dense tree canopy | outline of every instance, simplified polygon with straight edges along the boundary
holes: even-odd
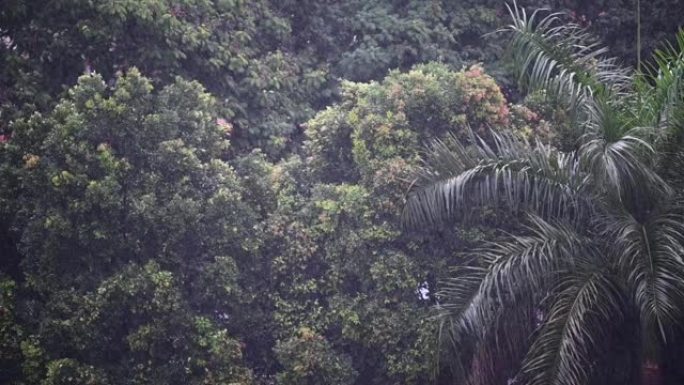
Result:
[[[0,8],[0,382],[15,385],[114,384],[374,385],[556,383],[636,384],[648,369],[670,383],[679,383],[682,279],[681,157],[682,35],[675,35],[682,18],[675,0],[659,0],[642,6],[637,21],[637,1],[530,0],[517,2],[528,11],[544,6],[565,12],[545,20],[520,13],[512,21],[504,2],[491,0],[354,0],[332,1],[286,0],[58,0],[6,0]],[[634,72],[639,48],[644,58],[667,41],[675,42]],[[616,61],[594,46],[593,35],[604,39]]]

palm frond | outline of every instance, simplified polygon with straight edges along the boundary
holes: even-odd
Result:
[[[437,365],[450,368],[452,378],[459,383],[465,383],[468,375],[464,362],[464,347],[469,343],[468,336],[464,329],[470,330],[471,326],[464,320],[471,303],[479,303],[482,299],[480,295],[479,288],[487,273],[487,268],[472,266],[462,266],[457,269],[453,277],[443,282],[443,286],[437,297],[445,301],[444,305],[440,303],[436,306],[436,321],[438,326],[437,345]],[[446,362],[446,365],[441,365],[441,362]]]
[[[639,96],[639,101],[637,114],[641,117],[642,125],[650,127],[650,140],[658,151],[656,168],[671,181],[679,185],[682,180],[680,170],[684,156],[682,145],[684,141],[684,30],[680,30],[677,34],[675,44],[666,44],[663,48],[656,51],[652,63],[647,64],[645,72],[635,78]]]
[[[496,206],[501,199],[510,210],[528,210],[544,217],[577,217],[591,205],[587,185],[587,174],[581,169],[581,165],[575,153],[564,153],[538,142],[534,147],[514,133],[504,131],[499,133],[493,131],[494,148],[480,138],[475,138],[472,147],[466,148],[454,138],[444,141],[436,140],[428,150],[404,209],[403,218],[406,225],[413,226],[439,222],[459,216],[463,217],[474,208],[490,205]]]
[[[667,183],[646,163],[654,153],[653,147],[643,139],[628,132],[618,139],[611,141],[604,136],[598,135],[586,135],[579,150],[580,157],[586,162],[593,179],[593,185],[603,190],[605,194],[614,195],[624,204],[630,204],[628,197],[634,203],[652,196],[657,192],[667,195],[671,194],[671,190]]]
[[[570,112],[579,112],[589,115],[586,109],[592,105],[594,95],[598,93],[607,94],[620,94],[627,91],[631,84],[630,71],[620,66],[615,58],[606,57],[607,52],[586,29],[574,23],[564,23],[561,13],[552,13],[544,17],[539,13],[543,10],[537,10],[528,15],[525,9],[514,3],[513,6],[507,5],[512,20],[511,24],[499,31],[511,35],[509,50],[520,85],[527,90],[545,90],[559,100]]]
[[[537,296],[532,291],[526,295],[518,296],[512,305],[504,307],[497,315],[497,319],[493,328],[486,338],[473,347],[473,352],[466,363],[468,367],[467,378],[462,382],[453,382],[458,384],[477,385],[506,384],[520,368],[520,364],[530,346],[529,337],[534,331],[535,326],[533,321],[536,313]]]
[[[636,79],[642,93],[643,104],[652,112],[648,116],[651,120],[651,126],[669,127],[671,131],[664,134],[675,133],[681,135],[684,128],[684,30],[680,29],[676,37],[675,44],[668,43],[662,48],[654,52],[653,63],[646,65],[646,72]]]
[[[527,236],[512,236],[509,242],[493,244],[489,247],[474,251],[473,255],[477,256],[479,265],[460,266],[455,276],[442,282],[442,287],[437,294],[439,299],[438,312],[439,318],[448,322],[453,330],[452,337],[462,335],[479,336],[475,339],[482,339],[496,317],[497,312],[503,305],[513,302],[518,294],[540,291],[552,284],[550,280],[559,269],[573,265],[576,256],[581,255],[592,243],[566,224],[548,222],[539,217],[529,216],[530,223],[526,230],[531,234]]]
[[[573,385],[586,383],[591,369],[591,358],[597,345],[606,334],[606,324],[616,322],[621,316],[621,299],[618,289],[606,272],[598,269],[571,274],[561,281],[558,295],[553,297],[554,301],[523,364],[521,374],[527,385]]]
[[[635,303],[639,310],[642,325],[661,340],[665,342],[673,327],[679,323],[684,313],[684,208],[682,201],[664,205],[660,209],[651,211],[649,217],[638,219],[626,212],[619,215],[614,215],[603,219],[604,226],[603,235],[610,239],[614,239],[615,260],[626,278],[626,283],[631,290]]]
[[[592,252],[592,242],[567,225],[549,222],[535,216],[529,216],[528,236],[512,236],[509,242],[493,244],[489,247],[472,253],[477,257],[478,264],[459,267],[455,276],[442,282],[438,293],[439,303],[437,309],[441,332],[443,346],[458,354],[464,350],[464,346],[473,346],[477,349],[485,348],[492,339],[490,335],[506,320],[500,318],[504,310],[513,307],[520,307],[524,302],[531,306],[536,302],[530,302],[531,297],[542,296],[554,288],[558,272],[572,270],[574,265],[583,261],[582,256]],[[456,367],[465,370],[460,359]],[[459,377],[467,378],[467,374],[463,372]]]

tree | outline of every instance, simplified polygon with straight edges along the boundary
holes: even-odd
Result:
[[[257,246],[254,229],[258,215],[243,199],[244,189],[235,170],[223,159],[229,146],[224,125],[217,118],[215,101],[198,83],[179,80],[158,91],[134,68],[107,85],[100,76],[84,75],[48,115],[37,114],[15,123],[9,151],[23,153],[23,166],[18,171],[21,195],[16,199],[20,206],[16,225],[21,231],[21,245],[24,295],[16,312],[25,329],[21,345],[24,357],[24,376],[29,383],[60,383],[71,376],[82,383],[113,383],[249,383],[252,377],[243,364],[241,342],[227,333],[240,300],[236,300],[238,267],[251,256]],[[41,144],[30,143],[36,137],[46,138]]]
[[[50,109],[66,89],[74,85],[79,75],[97,72],[107,81],[135,66],[158,86],[172,83],[177,76],[199,82],[217,98],[221,116],[233,126],[234,145],[242,150],[257,146],[274,156],[284,150],[297,130],[297,125],[313,113],[314,96],[326,100],[317,90],[328,85],[328,77],[319,64],[309,65],[305,57],[298,57],[287,50],[291,29],[287,19],[274,13],[268,1],[206,1],[202,0],[166,1],[160,0],[128,1],[94,1],[68,0],[48,4],[35,0],[19,1],[10,0],[0,11],[0,62],[3,66],[0,77],[3,90],[0,94],[0,134],[9,133],[8,121],[34,110],[44,112]]]
[[[677,337],[684,304],[684,203],[681,191],[672,187],[677,181],[666,177],[664,160],[674,158],[672,142],[680,143],[683,68],[684,34],[678,35],[680,47],[658,52],[652,72],[632,74],[616,65],[581,26],[561,23],[558,13],[541,18],[514,6],[511,10],[513,23],[504,30],[510,34],[513,58],[521,83],[530,89],[544,89],[568,110],[577,133],[574,148],[564,151],[539,142],[531,143],[511,132],[493,130],[491,142],[472,133],[465,145],[455,137],[432,143],[404,213],[407,224],[439,223],[454,217],[464,219],[478,207],[495,205],[501,210],[526,214],[527,224],[520,234],[475,251],[473,263],[460,265],[460,274],[444,283],[439,308],[445,333],[462,354],[452,362],[456,373],[465,374],[473,384],[485,383],[499,359],[519,357],[518,331],[532,330],[532,340],[514,378],[521,384],[638,383],[639,371],[629,370],[630,362],[642,362],[642,376],[661,376],[666,351]],[[610,372],[603,364],[627,369]],[[619,346],[627,346],[628,355],[621,353]]]
[[[453,250],[475,240],[488,229],[479,228],[453,236],[418,233],[408,237],[402,235],[399,211],[410,184],[407,171],[417,165],[417,154],[423,142],[458,129],[465,134],[467,125],[484,130],[488,124],[514,125],[519,120],[495,81],[478,65],[455,72],[444,64],[431,63],[417,66],[407,72],[393,71],[380,82],[344,83],[341,103],[322,111],[306,124],[304,157],[294,157],[276,164],[270,182],[276,193],[276,208],[267,219],[267,252],[271,260],[269,277],[273,286],[275,333],[281,346],[288,347],[290,354],[277,356],[284,367],[282,378],[298,378],[293,357],[307,357],[307,344],[298,343],[301,328],[306,328],[325,340],[334,356],[350,356],[352,368],[359,373],[356,382],[381,385],[389,383],[418,384],[430,381],[431,346],[434,328],[425,318],[432,296],[434,280],[446,273],[442,268],[458,257]]]
[[[325,338],[306,328],[301,328],[295,337],[280,343],[275,348],[281,363],[285,366],[286,370],[278,374],[277,381],[279,385],[313,385],[317,384],[352,385],[357,375],[353,368],[349,357],[336,355]]]
[[[451,276],[450,267],[463,263],[463,251],[521,229],[517,212],[496,211],[492,200],[473,226],[402,232],[400,212],[424,143],[454,133],[460,141],[469,141],[468,126],[491,147],[497,140],[487,127],[505,127],[568,152],[577,151],[577,132],[550,126],[551,119],[586,121],[593,111],[551,92],[535,91],[519,105],[499,60],[503,35],[486,34],[502,23],[506,6],[498,0],[58,0],[4,0],[0,9],[0,384],[89,384],[336,383],[374,385],[431,383],[437,325],[427,319],[440,280]],[[633,41],[632,8],[624,9],[625,0],[528,0],[524,5],[555,4],[576,11],[566,17],[602,31],[615,45]],[[526,349],[525,343],[505,347],[506,359],[475,347],[476,338],[467,338],[458,353],[475,355],[470,366],[482,374],[511,373]],[[507,307],[501,315],[515,330],[496,329],[486,340],[521,341],[532,333],[535,308]],[[659,5],[644,10],[644,44],[656,33],[655,24],[668,16],[662,30],[672,28],[680,18],[666,6],[679,0],[654,0]],[[657,146],[666,156],[655,169],[675,190],[682,187],[676,139]],[[630,341],[627,326],[612,340]],[[657,80],[671,83],[678,77],[672,73]],[[646,95],[655,78],[640,86]],[[489,383],[506,383],[500,374]],[[437,381],[452,380],[444,372]],[[631,46],[623,56],[634,56]]]

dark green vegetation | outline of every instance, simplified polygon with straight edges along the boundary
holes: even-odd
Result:
[[[682,71],[680,47],[659,54],[646,75],[620,69],[636,62],[635,3],[628,1],[521,1],[531,9],[544,5],[569,11],[547,35],[521,17],[506,33],[484,36],[511,21],[501,1],[113,0],[5,0],[0,11],[0,384],[342,384],[506,384],[509,379],[538,384],[637,384],[651,371],[672,384],[681,382],[680,325],[683,289],[680,131]],[[660,0],[642,8],[643,57],[677,32],[677,0]],[[574,22],[605,38],[621,59],[615,63],[586,45],[585,31],[563,23]],[[513,56],[501,61],[512,36]]]
[[[681,336],[684,307],[684,201],[681,190],[682,134],[684,130],[684,32],[679,33],[678,46],[657,53],[649,73],[633,73],[620,67],[590,40],[586,32],[572,25],[562,24],[554,14],[545,18],[516,9],[513,24],[505,30],[513,36],[511,43],[518,79],[531,90],[545,90],[568,116],[569,124],[578,134],[570,148],[552,147],[538,140],[532,144],[511,130],[498,128],[488,137],[472,137],[466,146],[456,137],[433,141],[405,210],[405,219],[412,225],[443,222],[454,217],[462,220],[480,207],[523,214],[524,224],[510,238],[470,252],[476,258],[459,266],[459,274],[443,283],[439,307],[454,375],[470,383],[498,383],[501,357],[522,361],[515,381],[527,384],[635,383],[641,373],[633,368],[653,368],[659,380],[643,380],[644,384],[661,383],[663,374],[673,383],[682,382],[681,363],[676,357]]]

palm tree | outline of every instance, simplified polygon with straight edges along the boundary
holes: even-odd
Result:
[[[658,374],[667,348],[677,336],[684,316],[684,194],[676,186],[683,174],[673,166],[682,156],[678,153],[684,108],[684,32],[679,34],[677,48],[671,46],[656,53],[653,65],[645,72],[622,69],[580,26],[563,23],[561,14],[529,14],[515,5],[509,8],[513,23],[503,30],[511,35],[511,51],[520,84],[527,90],[543,90],[569,112],[577,132],[575,148],[561,150],[543,143],[531,143],[510,132],[493,130],[490,138],[472,137],[465,146],[455,136],[434,142],[429,148],[405,207],[404,218],[408,225],[436,224],[455,219],[467,220],[477,208],[488,206],[523,214],[526,222],[520,234],[473,252],[475,259],[458,267],[458,275],[442,283],[438,310],[442,333],[459,356],[452,360],[456,371],[475,384],[483,366],[492,368],[497,356],[509,346],[526,347],[515,382],[534,385],[579,385],[589,383],[601,373],[595,368],[606,359],[617,336],[633,336],[629,355]],[[521,317],[531,325],[530,343],[509,340],[520,333],[499,332]]]

